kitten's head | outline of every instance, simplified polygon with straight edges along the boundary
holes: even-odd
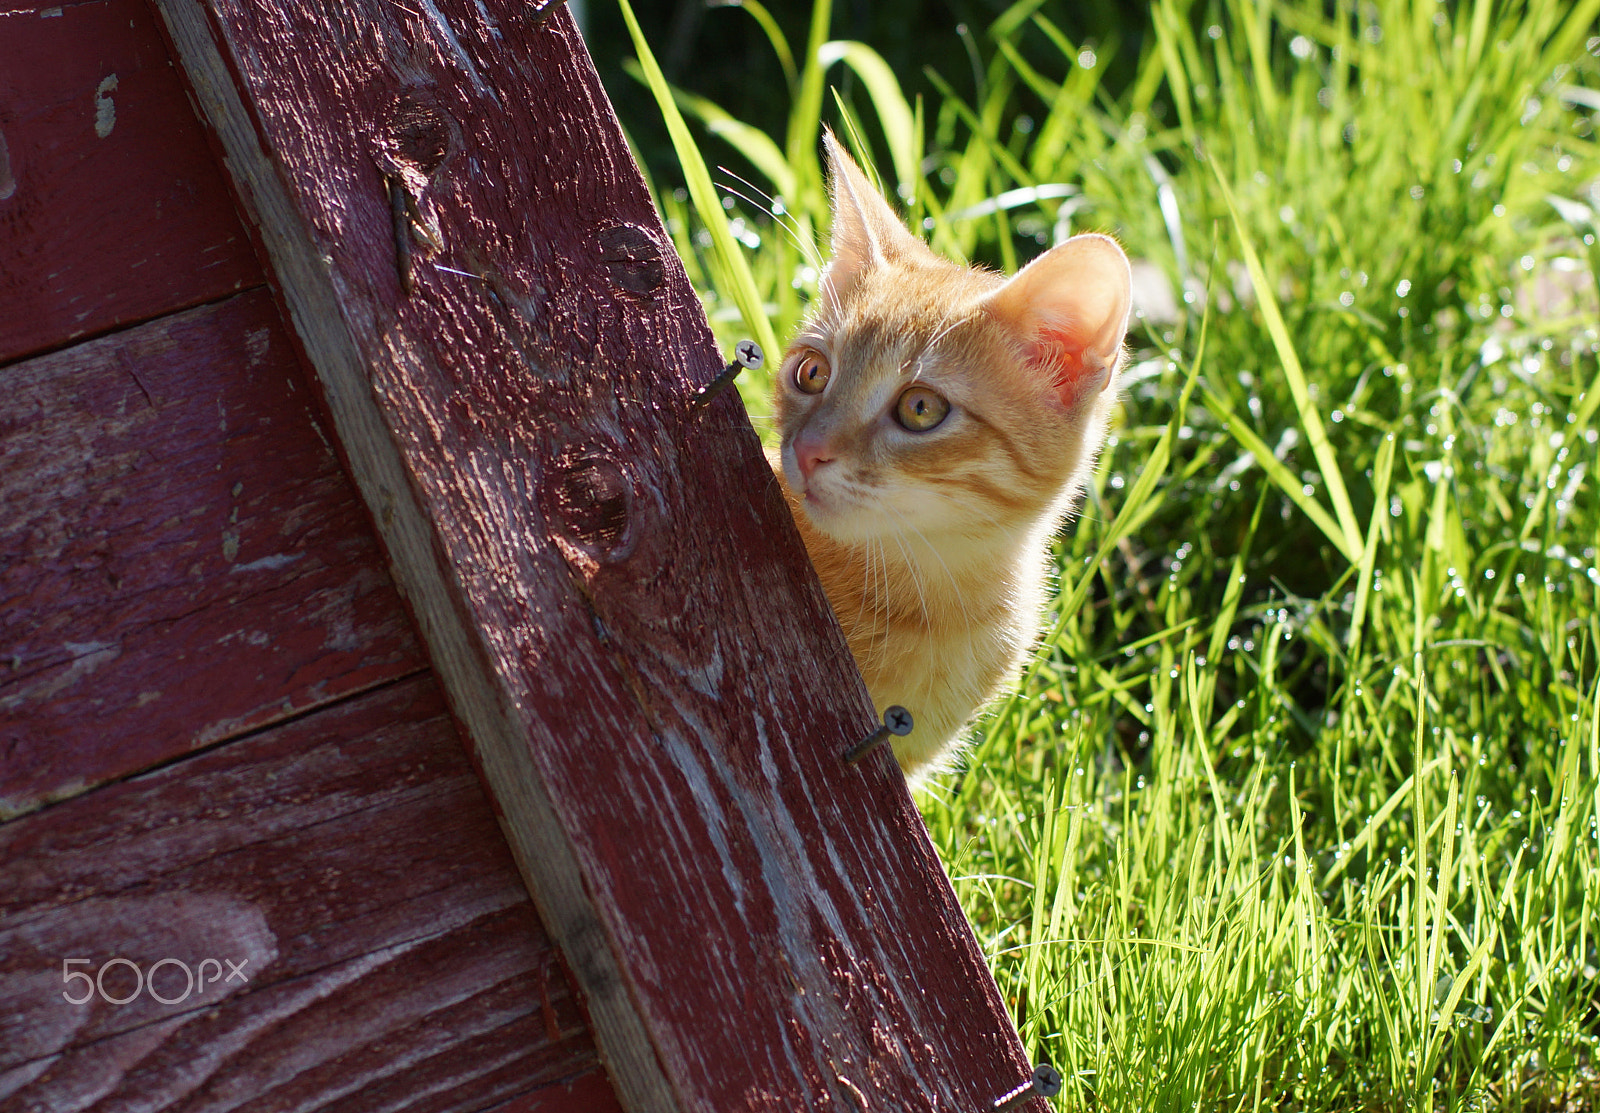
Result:
[[[826,137],[833,199],[832,255],[813,308],[786,354],[775,389],[785,477],[815,527],[838,541],[856,543],[912,531],[947,548],[1030,531],[1060,516],[1080,488],[1102,441],[1130,306],[1130,271],[1117,243],[1101,235],[1078,235],[1035,259],[1011,279],[953,264],[937,256],[908,231],[830,134]]]

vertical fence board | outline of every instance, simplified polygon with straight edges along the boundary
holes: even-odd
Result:
[[[1028,1075],[1021,1045],[888,753],[850,770],[839,755],[872,725],[870,705],[746,420],[730,396],[699,413],[687,399],[720,365],[696,297],[668,243],[569,15],[501,0],[323,5],[307,0],[156,0],[203,111],[216,131],[243,205],[257,227],[354,476],[373,513],[455,711],[467,728],[520,869],[577,978],[620,1098],[629,1110],[977,1109]],[[395,208],[429,232],[396,235]]]

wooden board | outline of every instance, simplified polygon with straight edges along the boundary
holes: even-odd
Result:
[[[25,1],[0,11],[0,364],[126,323],[197,304],[264,281],[145,0],[116,0],[60,5]]]
[[[731,394],[703,412],[688,397],[721,366],[697,300],[671,250],[569,16],[502,0],[322,5],[292,0],[158,0],[175,47],[264,245],[360,488],[374,515],[455,711],[468,729],[521,870],[584,990],[597,1037],[625,1107],[634,1110],[979,1109],[1029,1076],[1021,1045],[888,752],[850,769],[840,755],[873,725],[869,703],[745,417]],[[387,179],[403,184],[442,249],[401,266]]]
[[[434,1111],[615,1109],[559,960],[538,922],[434,683],[422,676],[0,827],[0,1105],[8,1109],[240,1108]],[[65,973],[102,971],[99,987]]]
[[[361,505],[311,416],[311,397],[270,297],[259,290],[0,370],[0,817],[13,815],[426,667]]]

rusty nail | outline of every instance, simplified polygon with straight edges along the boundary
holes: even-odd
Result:
[[[887,741],[891,735],[900,736],[908,735],[913,727],[913,718],[910,712],[902,706],[894,705],[886,709],[882,725],[845,753],[844,759],[847,764],[854,765],[867,755]]]
[[[719,375],[695,393],[692,397],[692,403],[703,408],[718,396],[745,369],[755,370],[761,366],[764,358],[761,348],[753,340],[741,340],[736,346],[734,358]]]
[[[1003,1111],[1015,1109],[1034,1097],[1053,1097],[1062,1089],[1062,1079],[1060,1073],[1049,1064],[1039,1064],[1034,1069],[1032,1077],[1025,1084],[994,1100],[990,1106],[990,1113],[1003,1113]]]
[[[406,191],[398,175],[387,175],[387,181],[396,253],[396,266],[400,284],[404,293],[410,295],[413,289],[413,282],[411,262],[410,222],[406,207],[407,203]]]

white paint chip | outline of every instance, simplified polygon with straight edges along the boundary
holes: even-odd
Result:
[[[276,554],[260,558],[246,564],[234,564],[229,570],[230,574],[275,570],[294,563],[303,558],[306,554],[302,552],[290,554]]]
[[[270,331],[266,328],[262,328],[248,331],[245,338],[248,361],[248,365],[252,367],[258,366],[262,362],[270,347]]]
[[[115,125],[115,105],[110,95],[118,86],[118,77],[113,73],[100,82],[97,88],[95,98],[95,131],[98,137],[104,139],[110,135]]]

